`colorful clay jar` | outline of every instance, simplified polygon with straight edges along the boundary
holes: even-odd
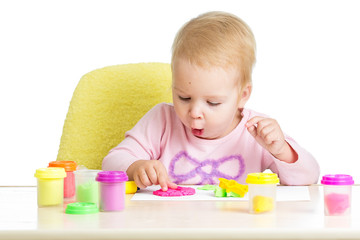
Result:
[[[76,201],[79,202],[83,202],[94,203],[98,206],[99,200],[99,184],[96,180],[97,174],[101,171],[99,170],[84,169],[80,169],[74,172],[75,176],[76,192]]]
[[[66,176],[65,170],[62,168],[58,168],[51,167],[47,168],[41,168],[37,169],[35,175],[34,175],[37,179],[37,199],[38,207],[62,206],[63,202],[63,197],[64,179]]]
[[[249,205],[249,212],[257,214],[260,213],[266,213],[273,212],[276,207],[276,187],[279,182],[279,179],[276,173],[252,173],[247,175],[246,183],[248,183]]]
[[[77,164],[73,161],[53,161],[49,163],[48,167],[57,167],[64,168],[66,172],[66,176],[64,180],[64,198],[71,198],[75,197],[75,180],[74,171],[76,170]]]
[[[125,182],[129,179],[125,172],[121,171],[103,171],[98,173],[96,179],[99,183],[99,189],[100,201],[99,203],[100,207],[100,211],[122,211],[125,206]]]
[[[349,215],[351,212],[351,204],[352,186],[354,183],[353,179],[350,175],[342,174],[335,174],[333,175],[329,174],[322,177],[321,183],[324,187],[324,211],[325,215],[330,216],[336,216]]]

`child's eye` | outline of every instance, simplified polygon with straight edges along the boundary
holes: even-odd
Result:
[[[221,104],[222,103],[216,102],[207,101],[207,103],[211,106],[217,106]]]
[[[187,97],[183,97],[179,96],[179,99],[182,101],[188,101],[192,98]]]

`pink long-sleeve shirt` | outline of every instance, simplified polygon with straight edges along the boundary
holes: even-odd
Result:
[[[248,109],[242,109],[242,120],[234,130],[224,137],[213,140],[208,140],[195,137],[188,128],[184,126],[176,114],[173,105],[164,103],[157,105],[146,114],[130,131],[126,132],[125,138],[119,145],[112,149],[103,160],[102,166],[103,170],[113,170],[126,171],[131,164],[138,160],[158,160],[162,162],[167,170],[170,180],[178,184],[216,184],[219,177],[236,180],[240,183],[244,183],[248,173],[261,172],[268,169],[278,174],[281,184],[290,185],[306,185],[316,183],[319,176],[319,166],[313,156],[300,146],[291,138],[285,135],[285,139],[288,143],[298,154],[298,160],[294,163],[288,163],[278,160],[265,149],[257,143],[245,127],[245,123],[254,116],[266,116]]]

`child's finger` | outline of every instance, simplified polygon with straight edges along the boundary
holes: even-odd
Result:
[[[159,184],[161,188],[163,191],[167,191],[168,189],[167,178],[162,175],[160,175],[159,178]]]
[[[147,186],[151,186],[152,184],[145,171],[142,171],[144,172],[140,172],[142,173],[138,175],[140,176],[138,176],[143,185]]]
[[[147,175],[150,181],[153,185],[157,185],[158,183],[158,178],[156,170],[154,168],[150,168],[146,170]]]
[[[164,166],[161,162],[155,162],[157,163],[154,168],[155,172],[156,170],[157,179],[158,183],[163,191],[167,191],[168,189],[168,177],[167,172]]]
[[[167,191],[168,189],[167,181],[168,177],[167,179],[167,174],[165,169],[162,164],[161,166],[160,164],[159,168],[155,168],[155,169],[157,176],[158,182],[160,186],[163,191]]]
[[[270,125],[268,125],[264,127],[259,130],[258,131],[258,135],[260,135],[262,139],[263,139],[266,144],[270,144],[273,140],[272,136],[273,136],[274,127]]]
[[[256,137],[257,134],[257,130],[255,126],[251,126],[247,128],[250,134],[254,137]]]
[[[138,175],[135,175],[134,178],[135,184],[140,188],[146,188],[147,186],[142,183]]]
[[[256,124],[260,121],[266,118],[258,116],[256,116],[247,121],[245,125],[247,128]]]
[[[177,184],[174,183],[169,180],[168,180],[167,184],[169,188],[174,189],[176,189],[178,187]]]

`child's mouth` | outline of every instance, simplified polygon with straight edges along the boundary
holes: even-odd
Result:
[[[194,129],[193,127],[192,131],[193,135],[200,137],[202,135],[204,131],[204,129]]]

